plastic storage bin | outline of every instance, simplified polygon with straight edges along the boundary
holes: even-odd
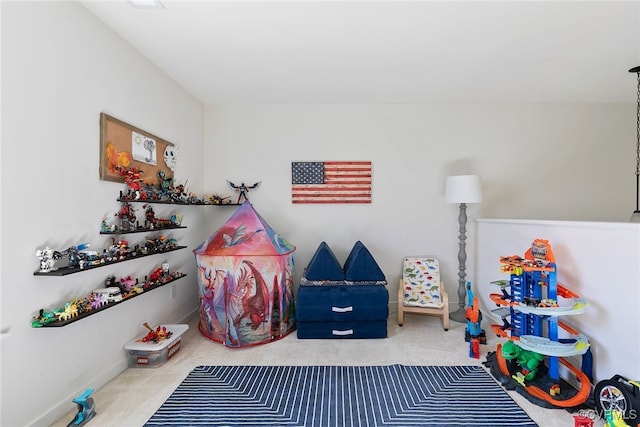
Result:
[[[171,325],[160,325],[165,327],[173,333],[171,337],[159,343],[147,342],[143,342],[135,340],[129,342],[124,347],[127,352],[130,367],[158,367],[162,365],[180,350],[181,346],[181,337],[190,327],[186,324],[175,324]]]

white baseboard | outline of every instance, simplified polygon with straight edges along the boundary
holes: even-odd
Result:
[[[55,423],[71,411],[75,411],[76,407],[72,400],[83,393],[86,389],[91,388],[97,390],[112,380],[123,372],[128,368],[128,359],[124,356],[117,361],[109,368],[101,371],[95,378],[91,379],[85,388],[78,390],[72,395],[64,397],[59,401],[59,403],[37,419],[30,425],[33,427],[46,427]],[[177,323],[189,323],[194,317],[198,315],[198,309],[195,309],[179,319]],[[73,416],[69,420],[71,423]]]

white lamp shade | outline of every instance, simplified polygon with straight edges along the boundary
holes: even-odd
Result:
[[[475,175],[460,175],[456,176],[449,176],[446,181],[445,198],[448,203],[480,203],[482,200],[481,181],[479,176]]]

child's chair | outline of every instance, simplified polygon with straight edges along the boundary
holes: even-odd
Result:
[[[438,259],[423,257],[405,257],[403,261],[403,274],[400,280],[398,295],[398,322],[399,326],[403,325],[405,313],[423,314],[440,316],[445,331],[449,330],[449,316],[448,297],[443,283],[440,279]]]

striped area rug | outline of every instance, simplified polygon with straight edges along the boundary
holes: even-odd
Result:
[[[303,426],[307,427],[430,426],[533,426],[537,425],[511,398],[481,366],[415,366],[392,365],[388,366],[197,366],[148,421],[146,426]]]

